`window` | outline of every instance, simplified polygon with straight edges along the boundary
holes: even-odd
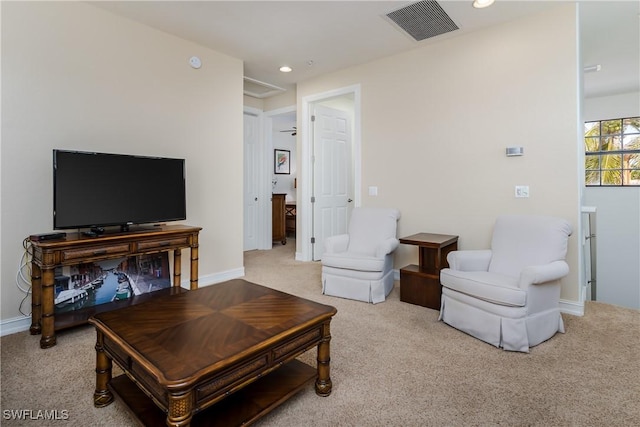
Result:
[[[585,123],[585,181],[587,186],[640,186],[640,117],[625,118],[590,122]]]

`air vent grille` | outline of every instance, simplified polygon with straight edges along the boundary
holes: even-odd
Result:
[[[244,76],[244,94],[252,97],[261,99],[282,93],[286,91],[286,89],[267,83],[254,79]]]
[[[428,0],[422,0],[387,14],[387,17],[397,24],[401,28],[417,41],[419,41],[453,31],[459,28],[436,1]]]

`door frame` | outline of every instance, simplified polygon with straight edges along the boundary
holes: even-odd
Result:
[[[301,102],[301,113],[298,120],[301,131],[299,135],[301,136],[299,153],[300,163],[297,209],[298,217],[298,231],[296,259],[302,261],[312,261],[313,245],[311,241],[313,229],[313,209],[311,198],[313,191],[313,138],[311,112],[313,111],[313,105],[325,101],[342,96],[353,95],[353,124],[352,141],[353,151],[352,164],[354,199],[354,207],[360,206],[361,200],[361,86],[358,84],[302,97]]]
[[[257,249],[271,249],[271,217],[270,186],[267,184],[270,183],[269,170],[264,160],[270,152],[267,145],[271,142],[264,137],[265,133],[264,129],[266,125],[265,115],[262,110],[244,105],[242,114],[247,113],[258,117],[259,121],[257,135],[258,135],[256,159],[259,159],[259,169],[255,176],[256,182],[254,183],[258,191],[258,213],[259,218],[256,231],[257,239]],[[243,215],[247,215],[245,214],[243,205]]]

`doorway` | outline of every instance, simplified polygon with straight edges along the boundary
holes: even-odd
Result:
[[[261,140],[260,136],[261,122],[259,113],[245,107],[243,117],[243,142],[244,146],[243,153],[244,164],[243,173],[243,209],[244,213],[243,228],[243,251],[258,249],[260,242],[260,178],[261,180],[260,167]]]
[[[297,115],[295,106],[265,112],[265,124],[264,128],[265,142],[265,149],[264,164],[267,172],[266,177],[268,184],[268,191],[267,195],[269,202],[264,212],[264,216],[269,219],[265,227],[265,241],[269,245],[263,249],[269,249],[281,244],[281,240],[273,240],[273,224],[272,219],[275,214],[272,210],[273,206],[271,202],[272,194],[284,194],[285,212],[281,212],[276,218],[285,217],[286,222],[285,227],[286,245],[296,246],[296,226],[295,217],[297,194],[298,171],[297,152]],[[275,168],[276,150],[280,153],[287,153],[287,166],[284,171]]]
[[[324,248],[322,243],[328,235],[345,233],[352,208],[361,204],[361,174],[360,121],[360,85],[349,87],[302,98],[300,163],[301,167],[298,207],[298,236],[297,247],[300,253],[296,258],[304,261],[321,260]]]

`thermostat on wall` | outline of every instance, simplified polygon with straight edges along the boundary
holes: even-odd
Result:
[[[192,56],[189,61],[190,65],[195,69],[198,69],[202,66],[200,58],[196,56]]]
[[[515,156],[521,156],[524,154],[523,149],[523,147],[507,147],[506,150],[506,156],[510,157]]]

